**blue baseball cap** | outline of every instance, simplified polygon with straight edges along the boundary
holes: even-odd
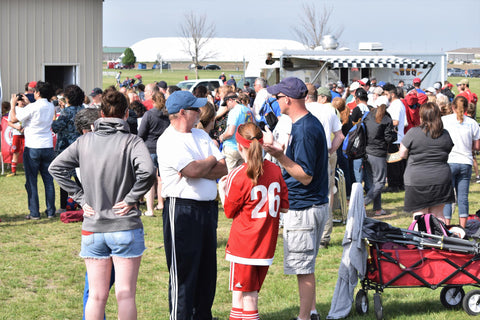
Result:
[[[207,98],[198,98],[194,96],[191,92],[187,91],[174,91],[168,98],[166,102],[166,107],[169,114],[174,114],[178,113],[182,109],[191,108],[195,108],[197,109],[206,105],[207,103]]]
[[[277,84],[273,86],[267,87],[267,92],[273,95],[279,94],[280,92],[293,99],[302,99],[306,97],[308,90],[304,82],[296,77],[287,77]]]

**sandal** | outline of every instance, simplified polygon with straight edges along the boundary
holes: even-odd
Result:
[[[377,213],[378,212],[375,212],[375,216],[377,216],[388,215],[388,214],[385,210],[381,209],[381,211]]]

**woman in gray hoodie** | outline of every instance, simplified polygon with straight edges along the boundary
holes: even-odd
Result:
[[[128,105],[124,96],[113,88],[105,92],[102,98],[101,118],[94,122],[94,131],[81,136],[55,159],[49,167],[49,171],[61,187],[69,193],[84,209],[84,219],[82,227],[82,240],[80,256],[85,260],[90,288],[90,293],[85,312],[85,318],[102,318],[108,296],[112,263],[115,268],[115,289],[118,306],[118,313],[127,319],[136,319],[137,314],[135,300],[137,278],[142,254],[145,249],[143,227],[140,217],[141,213],[137,207],[137,202],[151,187],[155,179],[153,166],[149,152],[142,139],[130,133],[126,120],[128,116]],[[69,172],[80,166],[80,186],[70,179]]]

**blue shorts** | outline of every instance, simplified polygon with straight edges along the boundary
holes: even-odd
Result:
[[[133,258],[142,256],[143,253],[146,248],[144,240],[144,228],[139,228],[137,229],[103,233],[94,233],[90,235],[82,235],[81,248],[80,257],[84,258],[105,259],[109,258],[113,256],[124,258]]]

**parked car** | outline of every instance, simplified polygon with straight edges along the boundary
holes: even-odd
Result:
[[[197,68],[197,70],[203,70],[204,68],[204,67],[200,65],[196,65],[196,67],[193,63],[189,65],[188,68],[190,70],[195,70],[193,69]]]
[[[469,75],[469,77],[476,77],[476,78],[480,77],[480,69],[470,69],[469,71],[468,69]]]
[[[196,87],[200,85],[201,85],[205,86],[208,90],[212,92],[212,95],[214,95],[214,90],[223,85],[222,81],[219,79],[198,79],[196,80],[190,80],[182,81],[177,84],[178,87],[183,90],[187,90],[191,92],[193,92]]]
[[[204,68],[204,70],[221,70],[221,67],[215,64],[207,64]]]
[[[456,68],[448,68],[447,71],[447,76],[450,77],[464,77],[465,75],[465,71],[464,69]]]
[[[162,65],[162,69],[165,70],[170,70],[171,68],[171,64],[167,62],[163,62]],[[160,64],[153,64],[152,67],[152,69],[160,69]]]

